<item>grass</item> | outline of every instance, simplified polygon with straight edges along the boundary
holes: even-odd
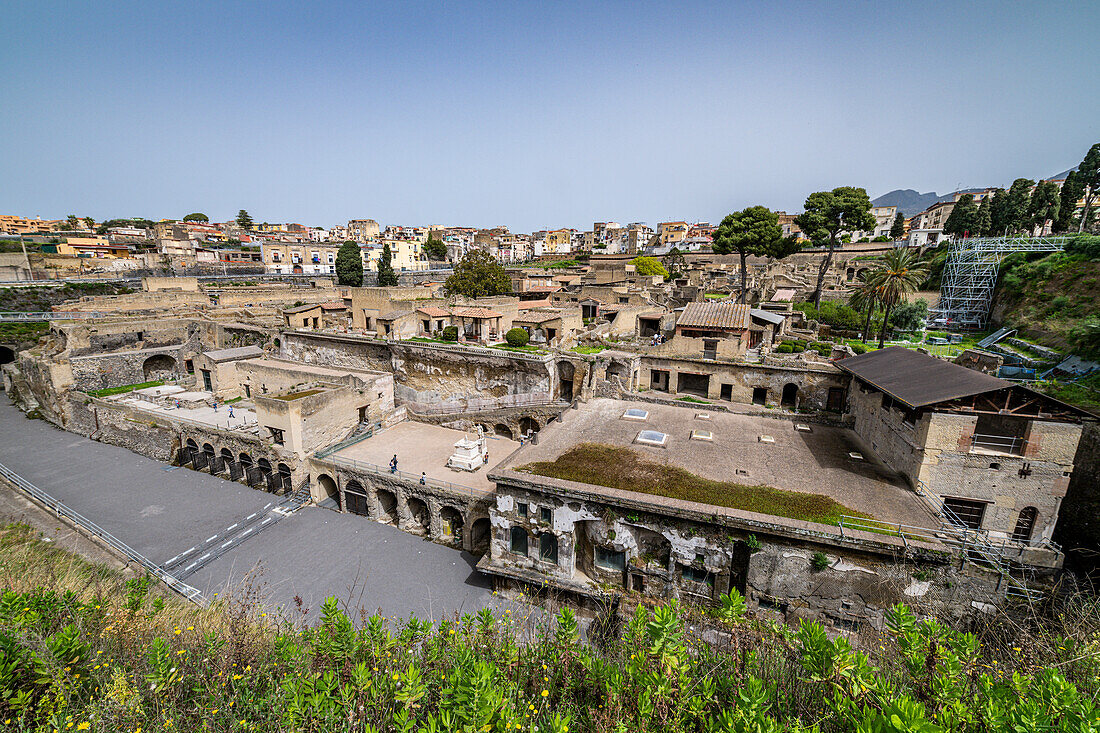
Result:
[[[1035,382],[1034,388],[1050,396],[1094,413],[1100,414],[1100,372],[1070,381],[1059,381],[1053,380]]]
[[[317,624],[303,622],[304,604],[284,614],[267,613],[251,584],[200,609],[150,584],[59,550],[26,525],[0,526],[0,670],[4,672],[0,711],[4,731],[199,731],[230,732],[534,731],[553,733],[709,731],[915,731],[965,733],[1036,730],[1095,731],[1100,725],[1095,699],[1099,674],[1100,603],[1084,594],[1062,598],[1049,613],[969,619],[966,636],[931,617],[926,608],[891,608],[884,631],[864,626],[835,640],[820,624],[802,620],[796,628],[749,617],[740,593],[723,594],[718,609],[628,596],[621,612],[603,611],[582,642],[575,612],[552,601],[543,612],[519,602],[426,621],[413,617],[398,621],[324,601]],[[826,555],[813,560],[823,583],[836,573]]]
[[[151,387],[162,386],[164,381],[157,380],[135,384],[89,391],[87,393],[92,396],[97,397],[102,397],[126,393],[136,390]]]
[[[701,404],[712,404],[711,402],[706,400],[690,396],[685,396],[677,398],[677,402],[678,401],[690,403]]]
[[[238,396],[224,401],[223,404],[227,405],[234,404],[241,401],[243,398],[242,396]]]
[[[548,477],[667,497],[800,520],[836,525],[842,515],[870,517],[820,494],[787,491],[765,486],[750,486],[733,482],[707,479],[681,468],[656,462],[631,449],[591,443],[581,443],[552,461],[537,462],[521,466],[519,470]]]
[[[731,297],[731,294],[727,293],[707,293],[704,295],[705,299],[723,299]]]
[[[302,391],[290,393],[283,395],[273,396],[272,398],[277,400],[290,401],[299,399],[322,393],[325,390],[319,389],[311,389]]]
[[[571,350],[577,353],[584,354],[593,354],[601,352],[609,347],[602,345],[590,345],[588,346],[574,346]]]
[[[490,345],[489,348],[522,353],[527,353],[542,354],[547,353],[544,349],[530,344],[519,347],[509,345],[505,342]]]
[[[49,322],[8,322],[0,324],[0,342],[35,342],[49,332]]]

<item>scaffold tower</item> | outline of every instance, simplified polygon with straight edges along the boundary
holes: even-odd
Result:
[[[933,313],[934,319],[950,328],[965,329],[983,329],[987,324],[1000,264],[1007,255],[1017,252],[1046,252],[1063,251],[1068,237],[1043,237],[1007,236],[1001,237],[960,239],[950,245],[941,281],[940,301]]]

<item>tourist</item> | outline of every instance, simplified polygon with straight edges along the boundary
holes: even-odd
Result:
[[[424,472],[423,471],[419,481],[420,485],[426,485],[426,473]]]
[[[398,459],[396,453],[391,460],[390,463],[391,474],[395,474],[397,472],[398,464]]]
[[[234,414],[232,406],[228,406],[228,414],[230,419],[234,418]]]

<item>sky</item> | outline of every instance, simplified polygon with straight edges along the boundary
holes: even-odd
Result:
[[[1095,73],[1100,2],[907,2],[465,2],[65,2],[0,0],[0,213],[59,218],[64,216],[178,218],[197,210],[220,222],[247,208],[254,220],[328,226],[370,217],[385,225],[507,226],[514,231],[569,227],[588,230],[594,221],[718,221],[727,213],[755,204],[796,213],[810,192],[845,185],[865,187],[872,197],[900,187],[940,192],[1052,175],[1076,165],[1100,136],[1100,76]]]

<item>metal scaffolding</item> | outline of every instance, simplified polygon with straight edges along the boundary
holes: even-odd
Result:
[[[1063,250],[1069,237],[1041,237],[1007,236],[1003,237],[959,239],[951,244],[942,277],[939,305],[933,311],[934,322],[940,322],[950,328],[967,329],[981,329],[986,327],[1001,261],[1008,255],[1017,252],[1051,252]]]

